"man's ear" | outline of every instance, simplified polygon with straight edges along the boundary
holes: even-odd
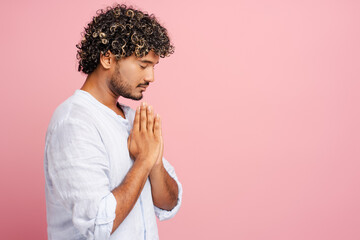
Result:
[[[108,50],[105,54],[101,53],[100,54],[100,63],[104,69],[108,70],[109,68],[110,70],[111,65],[114,60],[114,58],[113,54],[109,51]]]

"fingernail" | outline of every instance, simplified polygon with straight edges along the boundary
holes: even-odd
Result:
[[[144,102],[142,102],[142,106],[146,106],[146,103]]]
[[[136,110],[137,110],[138,113],[140,110],[140,106],[138,106]]]
[[[147,107],[148,111],[151,111],[151,107],[149,106]]]

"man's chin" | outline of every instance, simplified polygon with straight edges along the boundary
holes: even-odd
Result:
[[[122,97],[126,98],[137,101],[141,100],[143,98],[143,94],[142,93],[138,96],[131,95],[129,96],[124,96]]]
[[[141,96],[137,98],[133,98],[133,100],[139,101],[140,100],[144,97],[143,96],[142,94]]]

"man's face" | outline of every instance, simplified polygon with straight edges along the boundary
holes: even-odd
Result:
[[[150,51],[147,55],[141,58],[137,58],[134,54],[128,57],[121,59],[117,62],[109,83],[109,87],[113,93],[119,96],[136,100],[142,99],[143,95],[142,93],[145,91],[150,82],[154,82],[154,66],[159,62],[159,56],[152,51]]]

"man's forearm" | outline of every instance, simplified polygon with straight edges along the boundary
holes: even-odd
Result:
[[[146,165],[146,163],[140,160],[136,160],[124,179],[122,183],[112,191],[117,203],[115,213],[117,214],[113,223],[112,234],[126,217],[132,209],[140,195],[143,188],[151,170],[151,166]]]
[[[152,194],[154,205],[162,209],[169,210],[173,209],[177,203],[178,191],[178,187],[176,182],[168,173],[164,167],[162,163],[158,166],[154,166],[149,175],[151,184]]]

